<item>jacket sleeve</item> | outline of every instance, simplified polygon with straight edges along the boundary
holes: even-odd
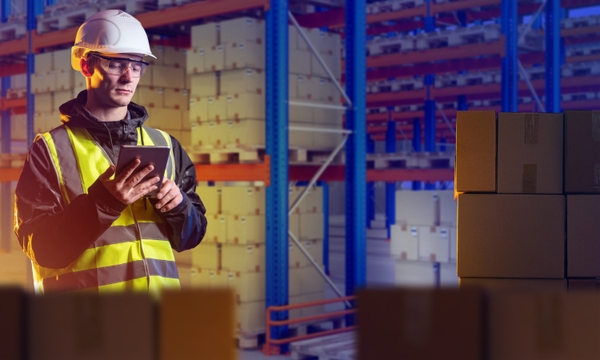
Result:
[[[180,143],[175,138],[171,137],[175,159],[175,182],[182,193],[183,199],[182,203],[175,208],[165,213],[160,213],[165,219],[169,225],[169,238],[173,249],[179,252],[196,247],[202,240],[206,232],[207,226],[206,210],[199,196],[196,192],[196,174],[195,167],[188,155],[183,149]]]
[[[88,194],[79,195],[67,204],[55,169],[44,141],[38,138],[32,145],[16,188],[16,213],[15,232],[23,250],[33,262],[48,268],[62,268],[68,266],[88,248],[120,215],[126,206],[115,199],[101,183],[96,182],[88,190]]]

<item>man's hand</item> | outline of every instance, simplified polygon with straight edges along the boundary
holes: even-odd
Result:
[[[118,200],[124,204],[128,205],[133,203],[150,192],[158,188],[155,184],[159,182],[159,177],[154,177],[142,182],[142,179],[153,170],[153,166],[150,165],[140,170],[136,171],[141,162],[139,159],[135,159],[119,174],[115,176],[111,181],[110,177],[115,173],[115,166],[111,165],[104,173],[100,175],[99,180],[112,195]]]
[[[180,190],[176,184],[171,179],[163,178],[162,186],[156,197],[158,200],[155,205],[155,207],[158,211],[163,212],[169,211],[177,206],[183,201],[183,197]]]

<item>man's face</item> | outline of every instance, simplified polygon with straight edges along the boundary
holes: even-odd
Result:
[[[105,59],[101,59],[90,55],[89,61],[92,61],[94,71],[90,79],[90,85],[87,92],[92,92],[95,99],[102,105],[108,108],[113,107],[118,107],[127,106],[131,101],[133,95],[141,77],[133,75],[131,67],[124,71],[121,75],[110,73],[101,65],[101,61],[105,61]],[[100,55],[105,58],[125,58],[135,60],[142,60],[141,56],[132,54],[108,55]]]

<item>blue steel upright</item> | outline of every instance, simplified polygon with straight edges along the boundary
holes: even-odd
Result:
[[[546,26],[545,33],[545,108],[547,112],[552,112],[557,113],[561,112],[561,44],[562,40],[560,32],[561,30],[561,8],[560,0],[547,0],[545,11],[545,22]]]
[[[345,38],[346,48],[346,92],[354,107],[346,111],[346,128],[352,131],[346,145],[346,263],[345,290],[347,295],[354,295],[357,289],[366,286],[366,229],[365,225],[366,165],[366,92],[366,58],[365,54],[366,42],[366,2],[362,0],[346,0],[345,22],[346,26]],[[352,324],[356,319],[347,319]]]
[[[367,213],[366,218],[366,224],[365,224],[367,228],[371,228],[371,223],[375,218],[375,182],[370,181],[367,182],[366,201],[366,207]],[[366,150],[368,154],[375,154],[375,142],[370,136],[366,136]]]
[[[270,184],[267,188],[266,195],[266,249],[266,307],[288,305],[288,260],[289,256],[288,237],[288,102],[288,1],[270,0],[270,9],[266,13],[266,78],[266,109],[266,152],[270,157]],[[271,331],[275,339],[286,337],[288,332],[288,327],[274,327]],[[286,320],[288,316],[287,312],[273,313],[272,320]]]
[[[396,185],[395,181],[385,182],[385,196],[386,218],[387,239],[391,239],[391,227],[395,222],[395,210],[396,206],[395,201],[395,195]],[[392,120],[391,109],[388,109],[388,118],[385,143],[386,149],[386,153],[396,153],[396,122]]]
[[[35,70],[34,54],[32,44],[32,31],[37,29],[37,15],[43,14],[45,3],[43,0],[27,0],[27,29],[29,36],[27,37],[28,41],[27,62],[27,95],[26,93],[27,101],[27,122],[26,120],[27,127],[26,131],[27,137],[26,136],[27,144],[31,144],[34,139],[34,114],[35,110],[34,101],[34,96],[31,91],[31,77]]]
[[[518,51],[517,36],[518,22],[517,1],[511,0],[502,0],[501,7],[501,30],[505,40],[505,54],[501,62],[502,112],[514,112],[518,111]]]
[[[11,184],[2,182],[0,185],[0,205],[1,213],[0,223],[1,227],[0,234],[0,250],[6,251],[10,251],[11,244],[10,240],[12,235],[13,223],[12,219],[13,213],[13,204],[7,199],[11,199]],[[11,152],[11,121],[10,110],[2,110],[1,115],[1,153],[6,154]],[[1,83],[2,81],[1,98],[6,98],[7,89],[10,88],[10,77],[2,77]]]

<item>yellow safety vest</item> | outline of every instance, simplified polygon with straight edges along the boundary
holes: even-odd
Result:
[[[35,288],[38,293],[61,291],[92,291],[101,293],[119,291],[141,291],[158,295],[162,289],[179,289],[180,285],[174,255],[168,238],[167,225],[146,198],[142,198],[127,207],[120,216],[83,254],[67,267],[62,269],[49,269],[32,262]],[[79,195],[88,193],[88,189],[109,166],[111,162],[101,146],[97,144],[88,131],[82,128],[70,128],[64,124],[39,137],[45,142],[60,182],[65,207]],[[170,179],[174,179],[174,159],[171,140],[168,134],[156,129],[142,127],[145,145],[167,145],[172,148],[165,176]],[[138,128],[138,146],[141,138],[140,128]]]

